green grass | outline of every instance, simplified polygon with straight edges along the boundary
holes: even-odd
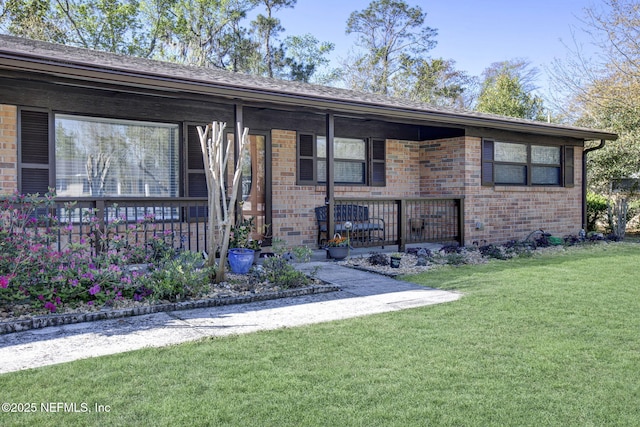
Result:
[[[640,288],[638,277],[640,245],[616,244],[576,250],[569,253],[438,270],[410,278],[425,285],[462,291],[466,295],[457,302],[324,324],[215,339],[164,348],[146,350],[1,375],[0,392],[4,402],[86,402],[92,410],[95,403],[111,406],[109,413],[0,414],[0,425],[109,425],[200,426],[211,425],[254,426],[493,426],[626,426],[640,425]]]

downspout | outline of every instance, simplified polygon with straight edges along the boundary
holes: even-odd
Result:
[[[598,146],[593,147],[583,150],[582,167],[582,225],[582,229],[586,231],[587,225],[587,154],[594,151],[604,148],[606,141],[607,140],[601,139]]]

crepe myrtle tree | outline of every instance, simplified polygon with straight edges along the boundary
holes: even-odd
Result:
[[[227,123],[214,121],[205,127],[197,126],[203,155],[208,193],[208,223],[207,236],[208,240],[207,257],[207,266],[216,268],[215,282],[219,283],[224,281],[226,260],[231,230],[235,222],[236,204],[244,160],[243,151],[249,146],[249,128],[242,129],[240,123],[236,124],[236,133],[241,136],[230,193],[225,184],[225,179],[233,139],[228,139],[225,144],[224,131]],[[217,267],[216,265],[216,252],[220,252]]]

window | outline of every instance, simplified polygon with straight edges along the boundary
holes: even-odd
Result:
[[[113,196],[160,197],[175,197],[179,195],[179,126],[175,124],[168,124],[87,117],[58,114],[55,117],[55,150],[56,170],[55,174],[57,194],[61,196],[91,196],[96,197]]]
[[[366,140],[360,139],[336,138],[334,140],[334,177],[335,183],[346,184],[366,184],[365,174],[366,170]],[[318,136],[316,140],[317,154],[317,181],[321,183],[326,182],[326,138],[323,136]]]
[[[334,183],[345,185],[361,185],[384,186],[386,181],[385,164],[385,140],[334,137]],[[309,185],[326,183],[326,137],[307,134],[299,134],[298,143],[298,183],[302,185]]]
[[[509,185],[574,186],[574,147],[550,146],[488,140],[483,140],[482,153],[482,179],[483,185]]]

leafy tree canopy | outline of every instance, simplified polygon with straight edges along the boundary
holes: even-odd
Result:
[[[348,68],[345,73],[349,76],[348,85],[352,88],[388,95],[393,94],[392,85],[392,80],[408,62],[425,58],[427,52],[435,46],[435,38],[437,31],[425,25],[426,15],[419,6],[411,7],[401,0],[374,0],[365,10],[353,12],[348,19],[346,33],[357,35],[356,45],[362,50],[344,65]]]
[[[535,75],[535,70],[529,70],[529,62],[521,60],[512,60],[493,64],[485,70],[482,84],[476,107],[477,111],[527,119],[545,121],[544,107],[542,98],[532,93],[533,87],[531,86],[532,76]]]

